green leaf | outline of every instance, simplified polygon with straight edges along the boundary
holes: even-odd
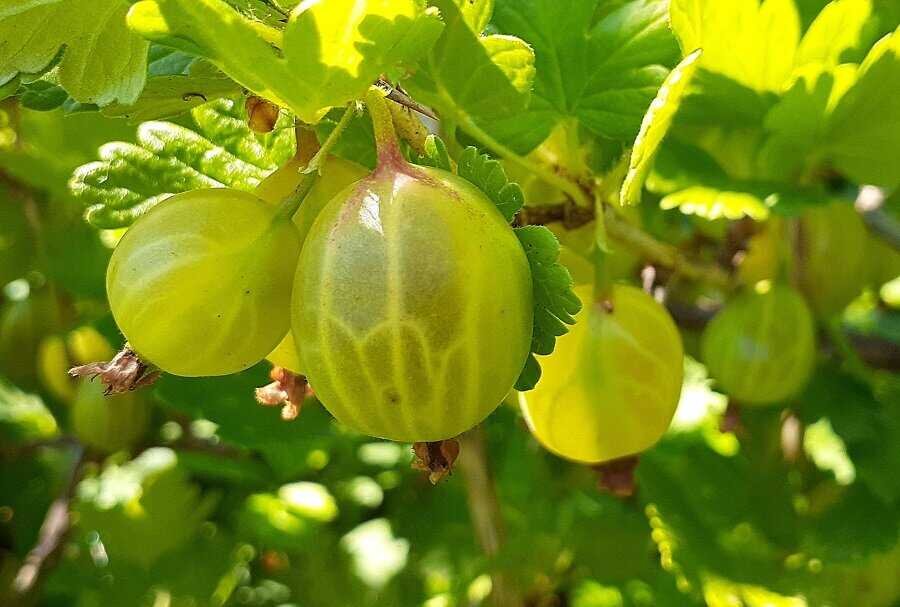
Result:
[[[512,116],[491,127],[500,137],[519,152],[526,152],[545,139],[559,122],[574,118],[595,135],[630,142],[636,136],[645,112],[668,72],[668,67],[677,61],[677,46],[668,29],[666,3],[653,0],[638,0],[627,3],[606,15],[594,25],[593,16],[598,3],[589,1],[569,3],[552,0],[502,0],[497,3],[494,21],[502,31],[521,37],[534,48],[537,73],[531,103],[526,114]]]
[[[575,323],[574,315],[580,311],[582,304],[573,291],[573,281],[566,267],[558,262],[560,248],[558,241],[551,231],[544,226],[524,226],[514,230],[527,255],[531,268],[534,296],[534,324],[531,348],[532,353],[516,385],[517,390],[528,390],[533,388],[540,376],[540,367],[533,354],[550,355],[555,347],[556,338],[569,332],[567,326]]]
[[[259,137],[249,130],[241,101],[224,99],[195,108],[191,114],[196,126],[196,131],[169,122],[145,122],[138,128],[136,144],[117,142],[105,144],[99,151],[100,161],[87,164],[76,169],[69,183],[70,191],[87,207],[86,218],[95,225],[104,228],[123,227],[129,225],[150,208],[172,194],[199,188],[228,187],[251,191],[270,173],[294,154],[294,136],[289,117],[283,115],[274,133]]]
[[[376,78],[400,64],[412,62],[423,55],[440,33],[441,23],[434,12],[423,10],[417,0],[371,0],[361,3],[351,0],[329,0],[301,4],[291,14],[284,32],[247,18],[221,0],[144,0],[134,5],[128,15],[129,27],[149,39],[206,57],[237,82],[253,92],[293,111],[305,122],[315,123],[331,108],[361,97]]]
[[[485,28],[489,22],[493,13],[494,5],[494,0],[454,0],[463,16],[465,23],[476,33],[481,33]]]
[[[733,220],[739,219],[746,216],[757,221],[762,221],[769,217],[769,210],[765,201],[757,194],[745,191],[724,189],[710,186],[694,185],[665,196],[660,202],[660,206],[665,210],[678,208],[683,214],[694,215],[711,220],[722,218]]]
[[[704,49],[700,67],[704,70],[717,74],[756,91],[780,91],[792,71],[800,35],[799,15],[793,0],[731,0],[724,2],[717,0],[671,0],[670,11],[672,28],[679,40],[684,51],[689,52],[699,48]]]
[[[621,190],[620,203],[624,206],[636,204],[640,201],[643,184],[663,140],[667,133],[680,106],[681,100],[696,70],[697,60],[703,51],[697,50],[686,57],[669,74],[661,87],[643,120],[632,150],[628,171]]]
[[[60,107],[64,104],[69,97],[68,93],[59,85],[44,79],[40,79],[22,86],[18,98],[23,107],[39,111],[50,111]]]
[[[190,483],[184,471],[178,467],[176,454],[168,448],[150,448],[130,462],[120,465],[111,462],[98,476],[84,479],[78,486],[75,507],[79,514],[79,527],[86,532],[96,531],[111,560],[121,558],[148,567],[158,560],[162,555],[185,544],[197,533],[200,525],[211,512],[215,500],[209,496],[202,497],[198,488]]]
[[[679,141],[667,140],[661,149],[653,170],[647,181],[648,190],[662,195],[660,206],[664,209],[678,208],[682,213],[695,215],[708,219],[738,219],[746,216],[760,221],[766,219],[771,212],[789,216],[798,215],[805,207],[826,204],[835,198],[820,186],[798,187],[788,183],[762,180],[735,179],[726,174],[712,156],[702,149]]]
[[[810,424],[824,418],[830,422],[834,432],[845,442],[846,450],[855,468],[857,479],[867,486],[869,490],[886,504],[900,505],[900,479],[893,471],[893,464],[900,455],[900,400],[897,393],[887,392],[876,399],[870,387],[847,375],[837,368],[826,366],[817,371],[798,400],[801,405],[798,410],[804,422]]]
[[[479,36],[468,24],[465,16],[452,0],[435,0],[434,4],[440,9],[445,25],[441,36],[429,52],[424,68],[415,73],[415,77],[405,83],[413,94],[422,101],[435,107],[445,119],[456,122],[474,121],[484,127],[491,121],[523,110],[527,104],[528,94],[534,74],[534,57],[530,47],[521,40],[511,36]]]
[[[834,110],[825,137],[827,154],[837,168],[857,183],[876,185],[891,189],[900,184],[900,156],[896,152],[900,147],[900,106],[894,94],[887,92],[900,90],[900,28],[894,32],[884,37],[873,47],[860,67],[856,83],[841,98]]]
[[[144,86],[146,75],[148,43],[128,30],[124,22],[128,5],[120,0],[16,0],[0,9],[0,40],[20,42],[0,45],[0,82],[5,83],[20,73],[35,74],[45,70],[59,58],[59,84],[78,102],[106,105],[115,101],[133,104]]]
[[[496,205],[498,209],[507,221],[511,222],[524,203],[524,194],[518,184],[510,182],[500,162],[485,154],[480,154],[475,147],[470,146],[464,150],[458,161],[458,174],[475,185],[487,195]]]
[[[794,82],[781,98],[769,111],[765,118],[764,125],[769,136],[760,152],[761,168],[767,176],[788,181],[794,181],[810,168],[807,164],[815,162],[828,120],[838,102],[856,80],[856,66],[851,64],[826,67],[822,64],[816,63],[797,69]]]
[[[259,405],[254,398],[254,389],[270,382],[268,375],[269,365],[261,363],[247,371],[226,377],[191,379],[165,375],[156,385],[156,393],[165,405],[196,419],[207,419],[217,424],[217,436],[227,443],[261,453],[268,464],[280,477],[289,477],[310,469],[306,459],[311,452],[329,445],[333,439],[331,418],[323,408],[311,401],[304,405],[301,415],[302,431],[296,425],[281,419],[278,409]]]
[[[0,435],[5,443],[40,440],[50,438],[59,433],[55,418],[37,395],[27,394],[0,378]]]
[[[829,67],[844,63],[855,62],[861,59],[861,53],[872,44],[876,31],[876,22],[872,18],[872,0],[837,0],[827,4],[812,23],[800,42],[796,59],[797,67],[812,63],[821,64]]]
[[[425,146],[425,155],[419,155],[416,160],[416,164],[438,168],[447,171],[452,171],[452,164],[446,146],[441,138],[433,134],[429,134],[426,139]]]
[[[124,118],[130,122],[140,122],[165,118],[181,114],[193,108],[219,98],[237,95],[241,92],[240,87],[232,80],[226,77],[181,75],[150,77],[138,100],[132,104],[115,103],[103,108],[103,113],[108,116]]]

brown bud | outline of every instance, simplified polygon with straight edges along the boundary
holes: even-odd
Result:
[[[263,134],[271,132],[274,129],[278,119],[280,110],[278,106],[266,100],[256,96],[249,96],[246,100],[245,107],[248,118],[248,124],[251,130],[257,133]]]

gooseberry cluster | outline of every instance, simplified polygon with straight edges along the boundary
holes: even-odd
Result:
[[[332,157],[325,164],[323,178],[305,199],[297,216],[270,202],[302,178],[295,164],[269,178],[255,194],[228,189],[198,190],[172,196],[139,219],[119,242],[107,270],[107,291],[113,315],[135,353],[165,372],[183,376],[226,375],[246,369],[268,356],[307,376],[319,399],[341,422],[370,435],[405,441],[436,441],[456,436],[480,422],[503,400],[520,374],[530,351],[532,319],[532,285],[528,259],[511,229],[492,201],[472,184],[445,170],[411,165],[401,154],[383,98],[369,102],[378,140],[378,167],[363,177],[356,166]]]
[[[385,100],[375,92],[366,99],[377,142],[377,165],[373,172],[322,151],[314,157],[306,151],[275,172],[252,193],[223,188],[177,194],[147,212],[122,238],[108,266],[107,290],[114,317],[133,351],[157,369],[180,376],[222,376],[246,369],[263,359],[307,377],[320,402],[343,424],[365,434],[399,441],[436,442],[457,436],[479,423],[509,395],[532,349],[534,285],[529,260],[506,219],[484,191],[450,171],[409,163],[400,149]],[[681,335],[665,307],[642,289],[613,283],[612,278],[633,272],[638,259],[621,252],[594,257],[591,233],[581,245],[572,230],[563,241],[562,257],[574,271],[577,297],[586,304],[569,333],[560,337],[554,353],[540,357],[544,376],[532,391],[520,393],[520,406],[531,433],[550,451],[577,462],[600,463],[636,454],[652,446],[667,431],[680,399],[684,352]],[[861,251],[867,235],[861,221],[846,205],[832,204],[813,209],[792,223],[791,269],[779,253],[786,232],[779,220],[755,237],[736,279],[745,285],[705,328],[700,353],[719,388],[741,404],[768,404],[786,400],[803,388],[815,364],[815,314],[825,317],[846,306],[864,285],[863,253],[846,256],[837,281],[829,267],[829,250]],[[107,415],[109,428],[118,424],[86,393],[76,419]],[[602,259],[607,275],[593,272]],[[311,187],[309,175],[318,170],[321,175]]]

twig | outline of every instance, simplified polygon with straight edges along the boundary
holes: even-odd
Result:
[[[608,208],[606,222],[608,236],[648,260],[671,269],[683,276],[695,280],[704,281],[723,288],[730,288],[731,281],[726,271],[718,265],[704,264],[693,261],[672,245],[662,242],[616,215],[612,210]],[[569,229],[583,225],[594,219],[593,209],[579,207],[568,204],[527,207],[522,211],[520,220],[522,224],[535,224],[539,225],[560,221]]]
[[[488,464],[487,447],[483,429],[478,426],[459,437],[460,447],[459,466],[463,474],[467,492],[470,513],[478,541],[485,555],[490,559],[495,558],[500,551],[505,539],[505,531],[493,477]],[[493,584],[492,599],[495,607],[514,607],[520,604],[513,586],[502,572],[496,572],[492,577]]]
[[[386,98],[432,119],[438,120],[438,118],[432,110],[416,101],[410,97],[403,91],[394,87],[384,79],[380,79],[374,84],[386,92]]]
[[[80,444],[76,444],[73,450],[73,458],[67,479],[59,496],[51,503],[39,532],[38,542],[28,554],[13,581],[12,588],[15,593],[23,597],[33,590],[44,566],[47,561],[60,547],[62,542],[70,527],[70,503],[79,479],[84,456],[84,449]]]
[[[0,446],[0,457],[18,457],[31,455],[40,450],[46,448],[71,447],[78,445],[78,440],[71,436],[61,436],[55,438],[14,445],[6,445]]]

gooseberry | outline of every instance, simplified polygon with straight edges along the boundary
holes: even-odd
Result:
[[[814,363],[815,347],[814,325],[811,314],[803,298],[793,288],[778,284],[765,292],[749,291],[735,297],[717,314],[707,327],[702,338],[702,355],[711,375],[728,395],[742,403],[771,403],[790,397],[801,389],[808,380]]]
[[[108,397],[104,395],[104,388],[100,382],[83,381],[77,389],[71,412],[71,424],[76,437],[86,446],[103,453],[110,453],[134,447],[144,435],[148,427],[149,413],[147,404],[137,393],[128,393]]]
[[[809,208],[799,220],[799,229],[797,241],[798,285],[816,313],[825,317],[833,315],[841,311],[861,292],[867,281],[866,259],[868,232],[861,218],[850,204],[835,202],[827,205]]]
[[[681,338],[676,326],[664,308],[641,289],[616,284],[607,303],[591,303],[591,286],[580,286],[574,291],[585,304],[568,334],[557,339],[555,352],[540,359],[543,375],[534,390],[520,394],[520,405],[531,432],[547,449],[565,458],[586,463],[598,463],[641,452],[653,445],[667,430],[678,404],[683,376],[683,350]]]
[[[366,434],[399,441],[436,441],[456,436],[481,421],[504,399],[522,370],[530,349],[532,322],[532,288],[529,264],[519,241],[493,203],[471,183],[443,170],[409,165],[401,156],[391,129],[389,142],[376,124],[380,160],[375,172],[341,192],[320,211],[304,243],[297,269],[293,294],[292,327],[304,369],[319,400],[342,423]]]
[[[287,332],[292,275],[301,246],[295,226],[273,206],[251,194],[225,188],[193,191],[175,195],[150,210],[131,227],[116,247],[107,270],[107,294],[115,320],[135,352],[148,362],[171,374],[186,376],[209,376],[230,374],[248,368],[269,354]]]

